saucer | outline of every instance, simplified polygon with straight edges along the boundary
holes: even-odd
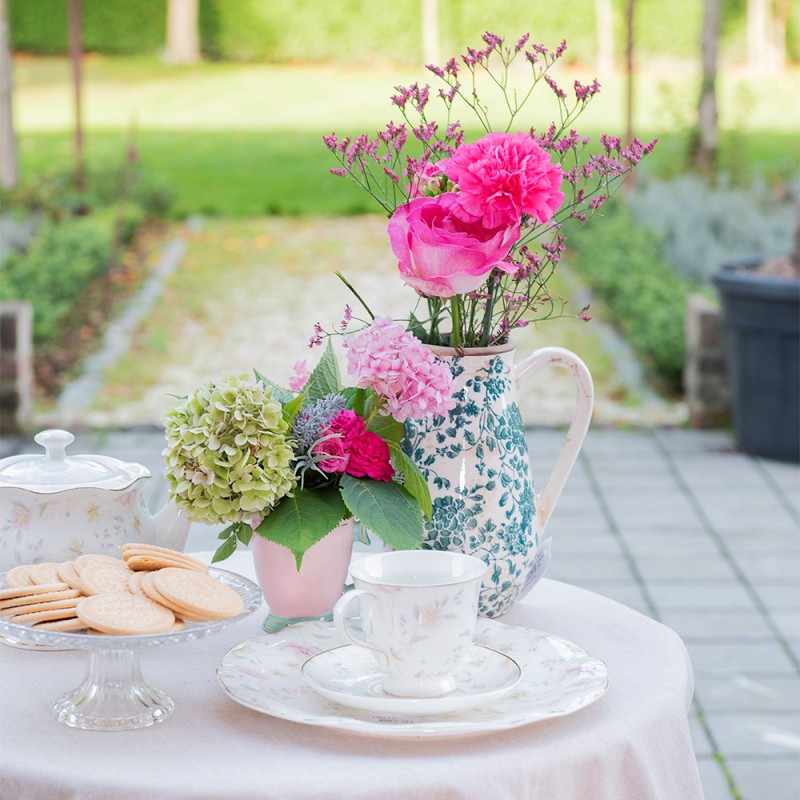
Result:
[[[371,736],[432,738],[481,734],[492,731],[508,730],[575,713],[601,698],[608,688],[607,665],[566,639],[541,631],[510,625],[491,619],[479,618],[474,637],[476,643],[508,655],[520,666],[522,673],[519,683],[497,699],[455,712],[430,715],[376,712],[350,707],[326,698],[310,687],[301,672],[302,666],[314,655],[347,644],[330,622],[302,622],[274,636],[262,636],[240,642],[227,652],[217,670],[217,677],[223,691],[233,700],[243,706],[273,717],[298,723]]]
[[[358,709],[385,714],[405,714],[423,716],[449,713],[475,707],[499,698],[519,683],[522,672],[517,663],[507,655],[481,645],[472,645],[454,675],[456,688],[447,695],[427,698],[400,697],[389,694],[383,688],[384,674],[369,651],[353,645],[343,645],[316,654],[304,663],[301,671],[309,686],[322,696],[343,705]]]

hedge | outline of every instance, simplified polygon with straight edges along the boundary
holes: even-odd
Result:
[[[199,0],[199,24],[202,50],[208,57],[230,61],[391,62],[418,63],[421,58],[421,0],[243,0]],[[510,38],[529,30],[534,38],[549,46],[568,40],[567,58],[590,61],[596,55],[595,0],[573,0],[552,4],[534,4],[527,0],[506,0],[502,3],[488,3],[484,0],[439,0],[439,34],[441,59],[480,43],[480,35],[488,29]],[[155,53],[165,45],[166,0],[83,0],[83,32],[85,50],[114,54]],[[636,6],[636,46],[638,55],[684,58],[698,55],[703,4],[695,0],[649,0]],[[67,0],[9,0],[9,18],[13,49],[45,54],[67,53]],[[722,50],[738,58],[744,42],[746,0],[731,0],[723,5]],[[620,59],[625,47],[625,0],[612,0],[615,49]],[[790,15],[787,37],[791,57],[797,58],[799,16],[797,10]]]
[[[592,218],[568,238],[571,248],[569,262],[580,274],[595,296],[603,300],[610,321],[623,332],[654,378],[670,391],[680,394],[685,353],[684,318],[685,301],[690,287],[661,256],[661,240],[652,230],[634,222],[628,210],[618,201],[602,208],[603,219]]]

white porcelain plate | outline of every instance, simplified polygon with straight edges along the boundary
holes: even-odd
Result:
[[[511,657],[480,645],[472,646],[454,676],[456,688],[445,696],[426,698],[414,698],[393,696],[385,692],[383,686],[383,674],[370,651],[351,645],[344,645],[316,654],[302,665],[302,673],[309,685],[322,696],[349,707],[386,714],[415,715],[425,716],[459,711],[487,703],[501,696],[518,684],[521,676],[521,669]]]
[[[595,701],[605,693],[608,683],[606,665],[565,639],[550,634],[480,618],[476,628],[475,643],[507,655],[519,665],[522,673],[517,685],[497,699],[473,708],[430,716],[379,712],[346,707],[322,696],[308,685],[301,672],[304,663],[319,653],[344,644],[330,622],[302,622],[276,635],[247,640],[235,646],[227,653],[216,673],[225,692],[238,703],[265,714],[291,721],[372,735],[395,737],[431,737],[461,735],[513,728],[573,713]]]

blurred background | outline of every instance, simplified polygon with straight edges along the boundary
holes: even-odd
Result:
[[[566,301],[565,319],[526,328],[520,348],[559,343],[581,354],[598,383],[597,424],[729,425],[731,404],[713,276],[728,261],[782,256],[790,276],[797,235],[800,10],[787,0],[577,0],[544,5],[512,0],[493,8],[479,0],[350,0],[334,3],[258,0],[2,0],[2,195],[0,296],[17,344],[5,346],[3,429],[23,431],[42,424],[101,426],[159,424],[171,394],[181,394],[221,371],[260,371],[286,381],[294,359],[303,358],[314,321],[333,326],[350,295],[331,273],[343,269],[376,309],[402,317],[412,299],[397,279],[379,209],[361,189],[327,172],[336,165],[321,143],[322,135],[372,133],[399,115],[389,102],[395,86],[432,78],[423,65],[442,64],[493,30],[512,44],[525,32],[551,49],[568,42],[556,76],[562,85],[599,79],[602,89],[577,123],[595,146],[601,133],[659,143],[615,200],[568,239],[568,256],[551,289]],[[529,402],[527,421],[554,425],[569,420],[571,389],[556,376]],[[545,129],[558,110],[547,91],[531,100],[518,126]],[[575,318],[587,301],[592,303],[590,324]]]

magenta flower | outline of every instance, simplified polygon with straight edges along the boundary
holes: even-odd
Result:
[[[394,470],[390,462],[390,452],[388,444],[376,433],[368,431],[354,442],[350,454],[346,472],[353,477],[368,477],[375,480],[390,482],[394,474]]]
[[[399,270],[406,283],[421,293],[430,296],[449,297],[474,291],[484,282],[493,268],[502,266],[502,262],[520,236],[519,220],[512,224],[507,220],[497,228],[486,228],[481,221],[466,221],[454,212],[460,201],[458,195],[448,192],[435,197],[421,197],[398,207],[389,222],[388,232],[392,249],[399,262]]]
[[[519,222],[522,214],[530,215],[541,223],[548,223],[564,200],[564,195],[560,190],[563,178],[560,165],[552,163],[549,154],[527,134],[520,132],[515,134],[489,133],[476,142],[459,147],[443,168],[447,175],[459,188],[458,203],[454,211],[468,220],[479,221],[488,228],[495,228]]]
[[[317,463],[317,467],[328,474],[335,473],[341,474],[345,472],[347,468],[349,460],[349,454],[346,450],[342,439],[337,436],[332,436],[317,443],[314,448],[313,453],[315,457],[325,457]]]
[[[386,317],[378,317],[370,328],[348,336],[345,341],[347,352],[347,369],[360,388],[373,388],[386,402],[386,409],[396,420],[403,422],[408,419],[416,419],[431,415],[442,416],[456,405],[452,397],[453,379],[448,366],[434,356],[432,352],[402,326]]]

